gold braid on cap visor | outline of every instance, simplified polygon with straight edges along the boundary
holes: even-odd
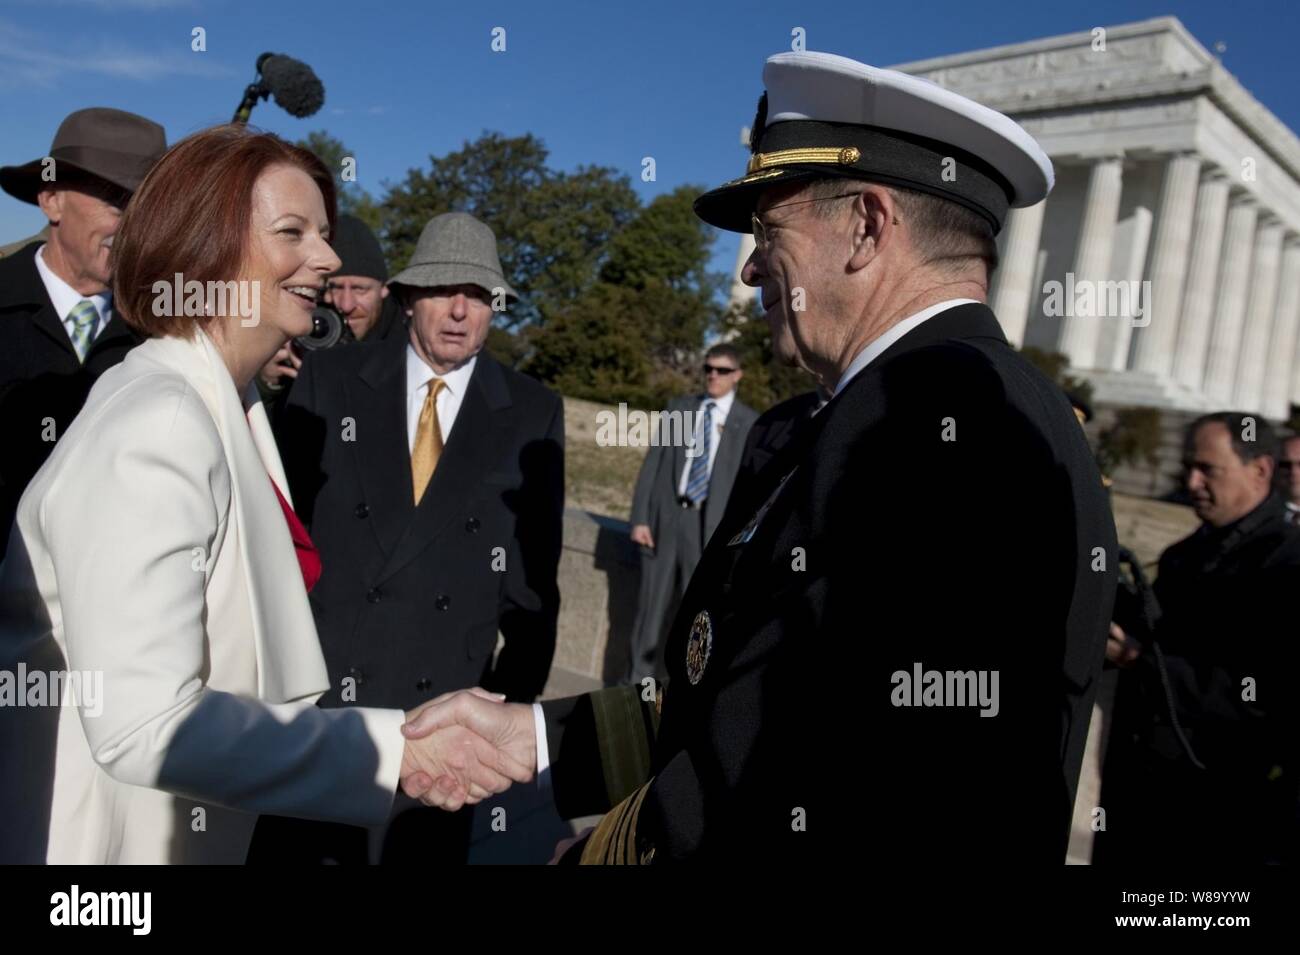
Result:
[[[851,165],[857,162],[862,154],[857,147],[849,147],[814,147],[792,148],[763,153],[755,153],[749,160],[746,172],[751,174],[770,167],[793,164],[824,163],[842,165]]]

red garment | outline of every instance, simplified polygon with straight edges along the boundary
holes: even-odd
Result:
[[[273,480],[272,484],[289,528],[303,577],[306,590],[310,592],[321,576],[323,567],[319,552],[312,541],[307,531]]]

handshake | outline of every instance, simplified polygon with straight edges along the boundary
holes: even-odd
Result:
[[[407,795],[433,807],[454,811],[508,789],[512,782],[530,782],[537,767],[536,739],[533,713],[531,705],[504,703],[504,696],[475,688],[444,694],[407,713],[407,721],[402,730],[406,740],[399,785]]]

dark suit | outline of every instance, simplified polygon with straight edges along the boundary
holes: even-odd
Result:
[[[324,571],[310,598],[331,680],[320,706],[360,705],[408,709],[449,690],[481,684],[519,701],[532,701],[544,688],[555,648],[559,598],[557,579],[563,512],[563,405],[555,393],[480,352],[462,403],[432,479],[418,507],[414,505],[407,427],[406,334],[314,353],[306,359],[280,419],[280,442],[294,503],[321,554]],[[413,837],[397,848],[428,853]],[[494,667],[492,660],[499,631],[506,641]],[[347,679],[355,680],[355,698],[344,698]],[[349,421],[356,440],[346,440]]]
[[[1060,865],[1064,859],[1073,801],[1115,588],[1116,535],[1099,474],[1064,394],[1009,348],[993,315],[984,305],[960,305],[940,313],[895,342],[821,410],[774,461],[785,477],[748,542],[735,541],[741,518],[720,525],[701,561],[670,632],[667,653],[670,677],[660,722],[631,687],[544,704],[556,804],[565,815],[593,813],[618,803],[619,836],[600,855],[622,861],[835,859],[852,865],[870,857],[926,866],[945,858],[966,865]],[[923,670],[999,673],[998,712],[980,706],[903,706],[898,675]],[[688,638],[707,621],[713,638],[697,683],[688,676]],[[950,689],[935,702],[960,702]]]
[[[1300,859],[1300,711],[1293,685],[1300,656],[1290,623],[1300,591],[1300,531],[1286,521],[1284,501],[1273,494],[1251,512],[1224,529],[1205,525],[1161,554],[1154,590],[1161,613],[1134,664],[1120,672],[1100,805],[1106,809],[1106,830],[1097,833],[1093,862],[1123,866],[1150,862],[1241,867],[1294,862]]]
[[[92,342],[84,365],[80,360],[60,316],[56,314],[34,260],[41,242],[34,242],[0,260],[0,536],[0,558],[4,554],[18,502],[29,481],[53,449],[45,419],[53,419],[53,435],[60,438],[83,405],[93,383],[106,370],[119,362],[142,339],[115,313]]]
[[[771,464],[782,449],[794,439],[801,429],[811,421],[814,414],[822,404],[822,396],[817,390],[798,395],[772,406],[760,415],[749,430],[732,491],[728,499],[724,520],[732,520],[734,512],[744,511],[741,523],[749,518],[770,492]],[[783,475],[775,475],[776,481]]]
[[[634,682],[654,673],[655,659],[671,607],[685,586],[707,542],[722,519],[740,463],[747,433],[757,416],[753,409],[735,398],[727,415],[709,476],[708,495],[699,509],[684,509],[679,502],[679,482],[689,460],[685,443],[693,439],[683,425],[682,440],[668,423],[657,429],[659,442],[651,446],[641,468],[633,495],[630,523],[649,525],[655,544],[654,549],[642,548],[641,573],[637,613],[632,631],[627,679]],[[694,428],[704,395],[671,399],[666,410]]]

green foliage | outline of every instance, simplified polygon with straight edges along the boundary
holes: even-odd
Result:
[[[1113,424],[1101,431],[1098,438],[1097,459],[1103,473],[1110,473],[1121,464],[1135,464],[1143,460],[1148,466],[1154,466],[1158,459],[1157,455],[1161,442],[1160,413],[1158,409],[1147,407],[1131,407],[1118,410]]]
[[[333,174],[337,193],[338,213],[355,215],[363,221],[373,230],[379,231],[381,225],[381,214],[379,205],[369,193],[354,180],[346,181],[342,178],[345,157],[356,157],[341,141],[322,130],[312,132],[295,144],[314,153]]]
[[[508,325],[541,321],[546,310],[574,300],[592,285],[612,238],[635,217],[640,203],[626,176],[604,167],[583,167],[571,173],[552,171],[546,164],[547,152],[540,140],[530,134],[513,138],[487,132],[476,141],[442,157],[429,156],[429,169],[410,169],[404,181],[390,188],[382,203],[383,237],[394,273],[405,266],[426,223],[436,215],[450,211],[465,211],[489,225],[496,235],[503,270],[510,284],[519,292],[522,300],[510,309]]]
[[[701,389],[703,355],[711,335],[722,333],[743,350],[746,374],[741,386],[741,398],[761,408],[814,386],[805,373],[780,366],[772,359],[766,328],[755,306],[729,317],[724,301],[725,276],[707,270],[716,232],[694,216],[693,201],[704,187],[687,184],[642,204],[627,174],[595,165],[565,172],[550,168],[545,145],[531,133],[513,137],[486,131],[476,140],[409,171],[377,200],[354,183],[339,181],[340,209],[360,216],[381,237],[393,275],[406,265],[428,220],[445,211],[467,211],[494,229],[505,276],[521,299],[493,323],[487,346],[501,361],[532,374],[569,396],[646,408],[660,407],[672,396]],[[320,130],[301,142],[338,175],[349,152],[339,140]]]
[[[758,303],[751,300],[745,307],[729,311],[723,319],[724,336],[741,354],[744,373],[738,392],[740,399],[761,412],[781,401],[815,389],[816,381],[811,375],[802,369],[782,364],[773,355],[769,330]]]
[[[1069,363],[1066,355],[1060,353],[1049,352],[1030,346],[1024,346],[1019,351],[1022,356],[1067,392],[1092,405],[1093,388],[1090,382],[1072,376],[1067,373]]]

